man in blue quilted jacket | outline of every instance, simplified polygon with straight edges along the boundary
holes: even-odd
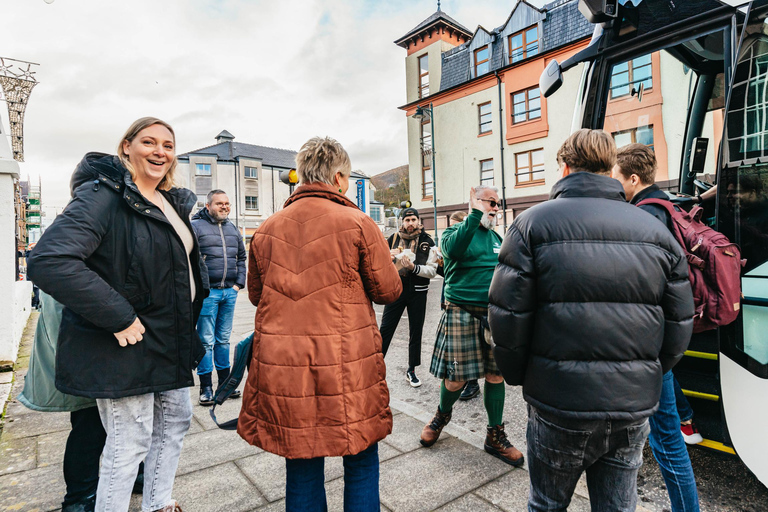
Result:
[[[637,500],[637,472],[642,463],[642,450],[649,432],[648,418],[658,409],[663,377],[682,357],[692,334],[694,309],[686,256],[668,228],[645,212],[627,203],[622,185],[609,176],[617,158],[615,144],[607,132],[582,129],[571,135],[557,153],[562,177],[552,188],[550,200],[531,208],[516,217],[503,242],[489,292],[489,320],[495,346],[494,357],[508,385],[522,385],[529,412],[527,442],[530,482],[529,511],[566,511],[581,473],[586,473],[592,511],[635,511]]]
[[[199,404],[204,405],[213,405],[212,371],[215,364],[219,384],[226,379],[230,371],[230,355],[229,344],[238,292],[245,286],[246,274],[246,253],[243,241],[239,231],[228,219],[231,206],[227,195],[223,190],[215,189],[207,194],[205,207],[193,216],[191,223],[198,238],[201,252],[207,266],[210,285],[210,295],[205,299],[197,325],[197,332],[207,352],[196,369],[200,380]],[[240,397],[240,390],[235,390],[229,397],[234,398]]]

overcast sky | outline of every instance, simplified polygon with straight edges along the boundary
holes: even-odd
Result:
[[[435,0],[80,0],[1,0],[0,13],[4,22],[0,35],[0,56],[40,63],[36,76],[39,82],[31,95],[25,118],[25,163],[21,164],[22,178],[42,176],[44,205],[61,209],[69,198],[68,182],[73,168],[88,150],[114,153],[118,140],[132,121],[147,114],[164,119],[175,128],[179,154],[213,144],[215,135],[226,128],[241,142],[296,150],[313,135],[329,135],[339,140],[350,154],[354,168],[372,175],[407,163],[406,115],[396,108],[405,103],[404,50],[392,43],[437,10]],[[515,6],[516,0],[443,0],[442,10],[473,31],[479,24],[490,30],[502,24]],[[0,101],[0,118],[8,130],[7,105]]]

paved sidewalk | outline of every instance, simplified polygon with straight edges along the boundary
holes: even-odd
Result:
[[[525,510],[528,493],[528,473],[523,469],[515,469],[486,454],[482,449],[478,435],[458,426],[449,425],[438,443],[430,449],[422,448],[417,439],[426,420],[425,413],[405,402],[393,401],[394,432],[380,443],[381,475],[380,480],[382,511],[499,511],[516,512]],[[192,426],[185,440],[174,491],[185,512],[206,511],[284,511],[285,468],[283,459],[247,444],[235,432],[218,430],[208,415],[209,409],[195,405]],[[69,427],[69,413],[38,413],[27,409],[14,399],[21,390],[37,316],[36,312],[31,319],[24,336],[13,389],[0,439],[0,511],[50,511],[59,509],[64,492],[61,463]],[[343,510],[343,469],[340,457],[326,461],[326,484],[329,511]],[[252,330],[253,308],[244,300],[239,300],[232,340],[239,340]],[[219,420],[234,418],[239,411],[240,401],[236,399],[216,409]],[[574,512],[589,511],[589,506],[582,487],[568,510]],[[130,510],[140,510],[140,497],[135,495]],[[197,390],[193,388],[189,392],[197,405]]]

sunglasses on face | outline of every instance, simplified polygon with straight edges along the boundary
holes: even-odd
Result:
[[[490,200],[477,198],[481,201],[488,202],[491,208],[494,208],[498,206],[501,207],[501,203],[494,200]]]

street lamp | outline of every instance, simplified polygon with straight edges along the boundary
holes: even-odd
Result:
[[[420,121],[421,121],[425,118],[429,119],[430,123],[431,139],[431,159],[432,181],[433,213],[435,237],[435,242],[438,246],[439,244],[437,220],[436,191],[435,148],[434,125],[434,115],[431,101],[428,107],[417,107],[415,114],[411,117]],[[419,136],[423,143],[423,138],[420,131]]]

